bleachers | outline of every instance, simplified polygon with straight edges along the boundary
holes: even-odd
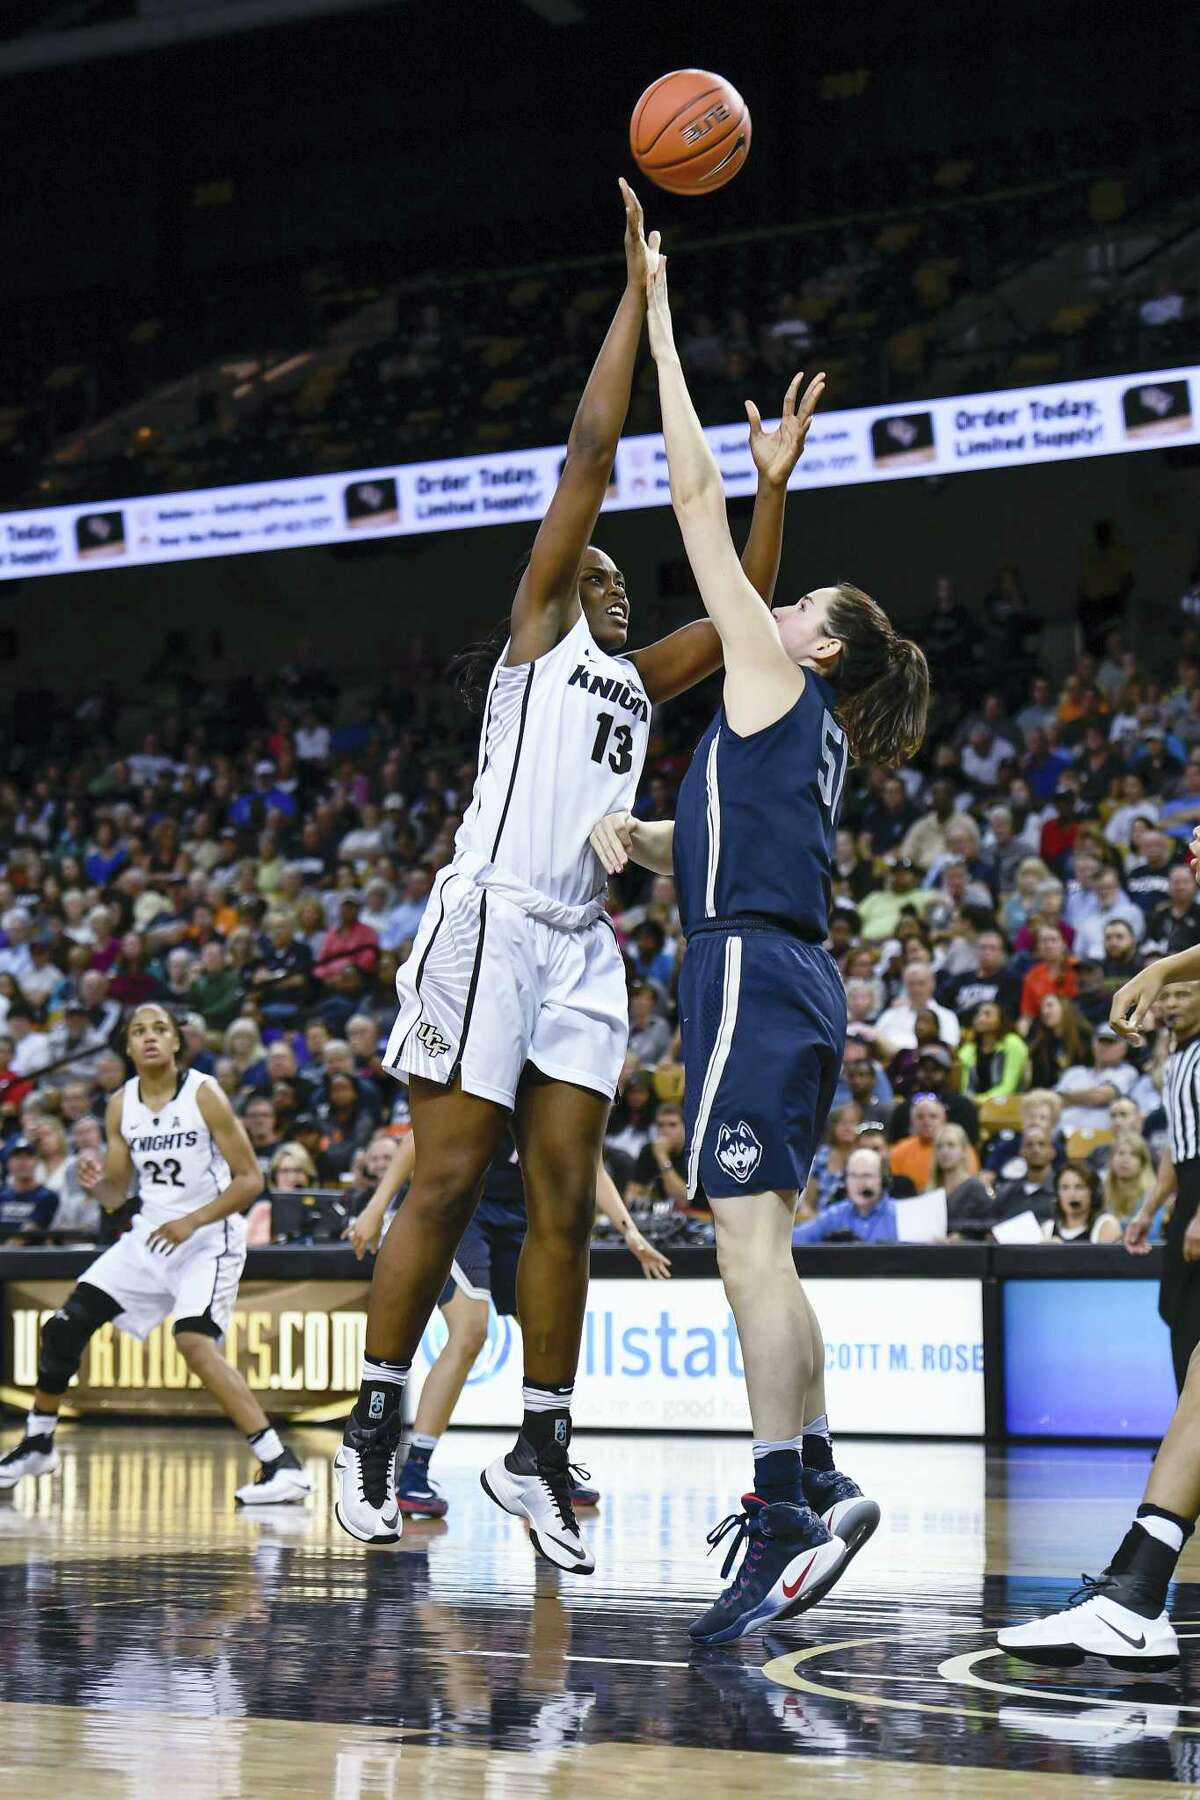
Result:
[[[218,484],[553,441],[564,436],[622,275],[618,258],[414,275],[395,247],[338,262],[235,271],[170,296],[65,296],[44,310],[24,308],[0,321],[0,502],[14,504]],[[764,331],[783,308],[828,372],[839,405],[1008,385],[1118,366],[1162,349],[1179,358],[1195,348],[1200,226],[1200,152],[1185,145],[1124,166],[1081,165],[1051,179],[1039,173],[1028,144],[904,172],[910,188],[902,204],[895,170],[871,193],[859,168],[827,217],[712,240],[686,239],[671,251],[681,344],[706,320],[721,350],[746,349],[742,363],[715,357],[691,369],[698,406],[709,423],[740,416],[740,396],[751,388],[768,402],[790,352],[774,357]],[[1166,266],[1187,289],[1190,323],[1147,344],[1135,305]],[[658,413],[651,383],[637,383],[629,429],[654,429]]]

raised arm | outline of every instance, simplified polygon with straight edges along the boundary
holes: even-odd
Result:
[[[645,314],[646,247],[641,206],[626,182],[620,181],[625,208],[626,287],[577,408],[568,441],[566,457],[554,495],[543,518],[512,609],[510,663],[532,661],[554,647],[578,616],[578,572],[606,491],[630,399],[633,372]]]
[[[762,600],[770,605],[780,567],[788,480],[802,452],[809,418],[797,412],[797,398],[802,378],[799,374],[788,388],[779,425],[772,432],[765,431],[756,405],[750,401],[745,402],[750,425],[750,449],[759,475],[751,530],[741,556],[742,571]],[[652,703],[676,697],[724,665],[721,638],[715,626],[708,619],[692,622],[632,656]]]
[[[652,253],[647,285],[652,351],[657,367],[673,505],[704,605],[721,638],[726,670],[726,704],[734,728],[745,733],[762,728],[782,715],[803,691],[804,676],[783,650],[776,625],[740,565],[730,536],[720,473],[693,406],[674,341],[666,282],[666,259]],[[812,384],[801,411],[810,419],[824,382],[820,376]]]

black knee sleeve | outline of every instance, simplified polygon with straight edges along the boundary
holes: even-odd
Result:
[[[63,1394],[78,1369],[87,1343],[101,1325],[117,1316],[121,1309],[118,1303],[100,1289],[81,1282],[63,1305],[42,1327],[37,1380],[39,1391],[51,1394]]]

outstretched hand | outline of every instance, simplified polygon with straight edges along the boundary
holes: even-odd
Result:
[[[625,233],[624,244],[626,257],[628,285],[640,293],[644,292],[648,271],[647,259],[648,247],[644,232],[644,218],[642,206],[636,195],[624,178],[619,178],[619,185],[625,208]]]
[[[804,376],[800,371],[794,377],[786,393],[779,422],[773,431],[765,431],[757,405],[749,399],[744,403],[750,426],[749,447],[760,476],[773,485],[785,486],[802,453],[813,416],[825,389],[826,377],[822,371],[810,382],[798,406],[797,401]]]
[[[655,358],[674,353],[673,327],[667,280],[667,257],[661,250],[660,234],[652,231],[647,246],[647,266],[646,287],[650,349]]]

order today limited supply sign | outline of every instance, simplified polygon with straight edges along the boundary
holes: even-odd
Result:
[[[983,1436],[984,1398],[981,1283],[975,1280],[890,1278],[885,1280],[815,1279],[804,1283],[825,1335],[827,1401],[837,1431],[896,1435]],[[718,1280],[681,1280],[665,1284],[634,1278],[591,1282],[573,1413],[579,1427],[665,1431],[747,1431],[750,1423],[735,1323]],[[520,1327],[489,1309],[489,1336],[454,1414],[460,1424],[515,1426],[522,1420]],[[436,1314],[413,1361],[412,1404],[447,1334]]]
[[[559,446],[276,481],[0,513],[0,580],[215,557],[541,519],[555,488],[565,451]],[[918,402],[911,405],[819,412],[789,486],[800,489],[962,473],[970,470],[1056,463],[1200,442],[1195,406],[1200,367],[1188,367]],[[663,437],[655,434],[621,441],[604,510],[643,509],[670,503]],[[752,493],[756,480],[745,421],[707,430],[729,496]]]

